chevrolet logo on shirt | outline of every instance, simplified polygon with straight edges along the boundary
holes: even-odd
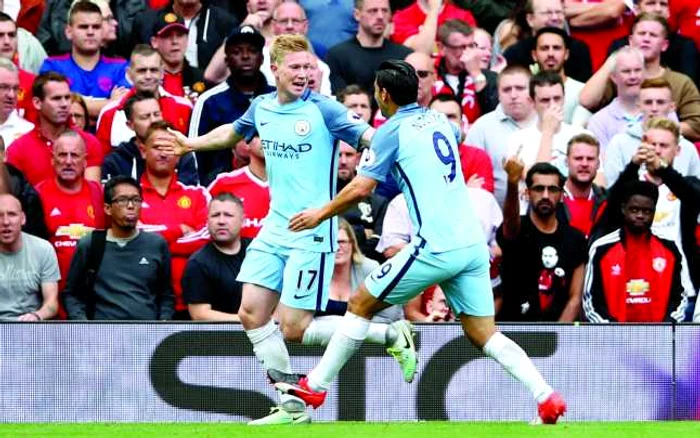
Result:
[[[84,236],[93,229],[82,224],[71,224],[67,226],[59,226],[55,234],[56,237],[68,237],[73,240],[78,240]]]

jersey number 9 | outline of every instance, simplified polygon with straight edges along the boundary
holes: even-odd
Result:
[[[442,163],[450,166],[450,171],[449,175],[444,176],[445,182],[449,184],[454,181],[456,174],[456,161],[454,153],[446,137],[441,132],[433,132],[433,143],[435,152]],[[440,142],[444,143],[447,154],[444,154],[440,146]]]

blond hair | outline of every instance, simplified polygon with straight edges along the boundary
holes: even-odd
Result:
[[[663,117],[654,117],[644,122],[644,132],[653,129],[665,130],[673,134],[676,141],[678,143],[680,139],[680,129],[679,125],[675,122],[667,118]]]
[[[299,52],[310,52],[311,48],[310,44],[304,36],[298,35],[283,34],[275,37],[271,44],[270,53],[270,59],[272,64],[279,65],[283,60],[287,54]]]
[[[351,257],[354,264],[358,265],[362,263],[365,257],[361,251],[359,245],[356,235],[352,226],[345,218],[339,217],[339,231],[343,229],[346,233],[350,242],[352,249],[351,248],[352,253]]]

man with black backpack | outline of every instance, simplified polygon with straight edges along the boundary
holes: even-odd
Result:
[[[110,228],[106,231],[96,230],[83,237],[79,242],[68,273],[67,284],[63,294],[64,306],[70,320],[170,320],[174,312],[174,300],[171,285],[171,266],[170,253],[166,242],[159,234],[140,232],[136,227],[140,217],[143,199],[140,185],[133,178],[120,176],[107,181],[104,190],[104,212],[111,220]]]

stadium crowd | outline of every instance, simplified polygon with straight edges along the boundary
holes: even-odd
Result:
[[[694,306],[700,282],[700,0],[299,0],[122,0],[0,1],[0,319],[27,321],[56,319],[240,321],[241,285],[235,279],[250,242],[263,224],[270,203],[264,155],[273,151],[258,138],[224,151],[199,151],[179,157],[163,152],[173,129],[195,138],[242,116],[256,96],[274,91],[269,46],[281,34],[305,34],[313,48],[308,88],[336,99],[376,128],[386,121],[373,100],[374,72],[384,59],[406,59],[419,77],[418,103],[444,114],[463,132],[458,161],[491,252],[491,276],[498,321],[700,322],[700,306]],[[407,245],[415,234],[406,201],[395,182],[389,180],[343,215],[326,316],[343,315],[350,296],[367,273]],[[384,323],[400,320],[439,322],[455,320],[438,284],[403,307],[391,306],[374,317]],[[340,141],[337,181],[339,191],[355,176],[362,152]]]

